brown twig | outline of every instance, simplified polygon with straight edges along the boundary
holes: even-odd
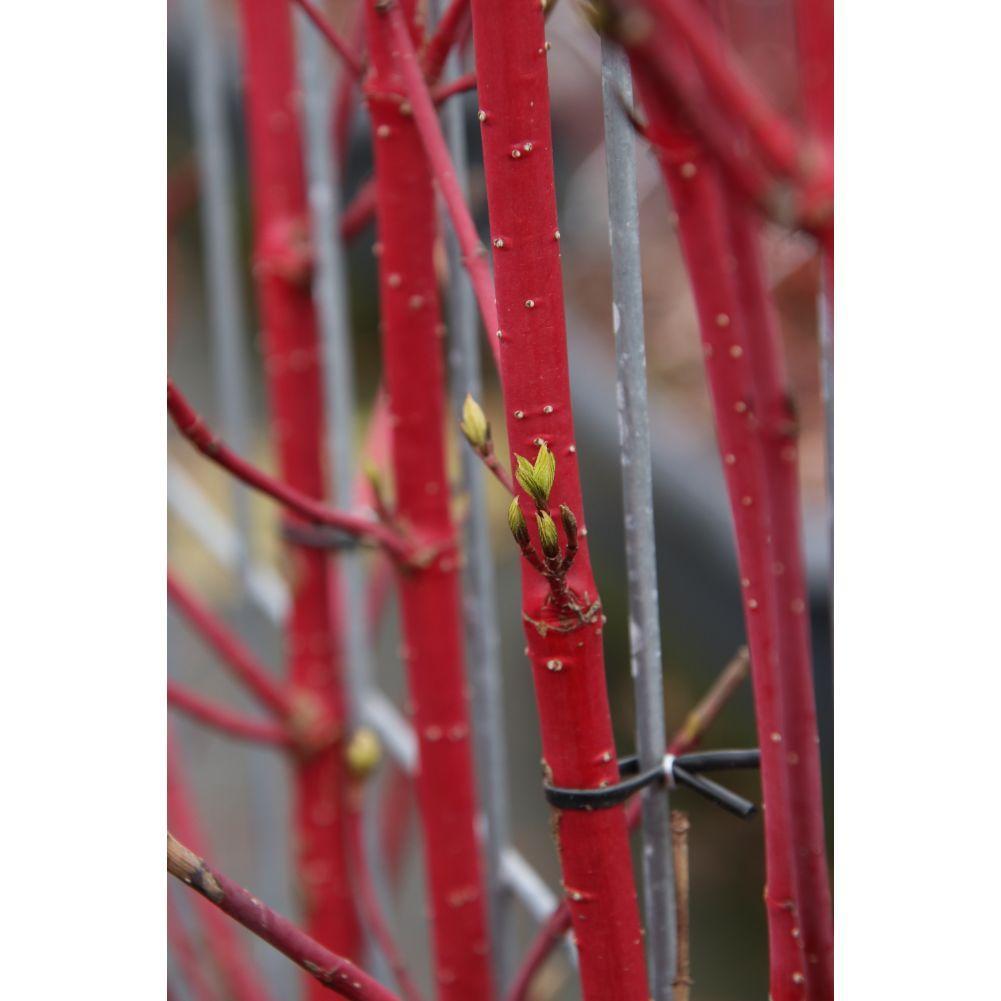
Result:
[[[677,937],[676,970],[673,995],[674,1001],[690,1001],[692,983],[690,956],[690,885],[688,837],[690,826],[686,813],[674,809],[671,813],[671,832],[675,882],[675,898]]]

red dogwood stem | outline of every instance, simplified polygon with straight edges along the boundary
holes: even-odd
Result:
[[[789,800],[789,768],[783,734],[786,714],[783,702],[783,680],[778,671],[777,622],[770,530],[770,501],[755,420],[754,399],[743,304],[733,273],[727,194],[715,163],[704,156],[667,107],[658,101],[640,65],[634,65],[635,78],[652,124],[686,150],[684,162],[660,150],[661,165],[678,220],[679,234],[697,309],[707,377],[735,530],[745,622],[750,649],[761,762],[767,882],[765,901],[769,927],[770,993],[774,1001],[804,998],[805,971],[794,864],[796,841]]]
[[[476,76],[473,71],[459,76],[445,84],[437,84],[430,92],[431,98],[435,107],[439,106],[450,97],[457,94],[467,92],[476,88]]]
[[[176,682],[168,681],[167,690],[168,704],[196,720],[227,735],[249,741],[287,747],[293,744],[291,735],[284,727],[264,721],[259,721],[205,699]]]
[[[255,697],[262,705],[279,718],[286,718],[292,713],[292,698],[284,685],[275,680],[270,671],[229,627],[195,596],[193,592],[168,570],[167,585],[169,599],[175,608],[215,652],[234,675]]]
[[[831,1001],[834,992],[831,896],[826,855],[824,813],[801,523],[798,454],[798,422],[786,380],[778,321],[765,284],[756,221],[732,194],[729,200],[733,255],[746,325],[755,400],[770,506],[774,583],[778,633],[778,662],[784,689],[785,725],[782,732],[788,766],[790,803],[797,850],[795,858],[808,995],[811,1001]]]
[[[541,4],[472,0],[480,119],[494,264],[505,416],[511,452],[534,458],[544,440],[557,460],[549,506],[569,505],[580,526],[580,547],[566,581],[583,611],[578,618],[566,617],[550,602],[548,580],[522,561],[522,602],[524,625],[539,710],[546,779],[559,786],[589,788],[617,781],[616,755],[607,696],[601,635],[603,619],[588,556],[571,405],[553,168],[544,15]],[[647,1001],[648,989],[640,923],[624,809],[618,808],[592,812],[564,811],[554,817],[564,884],[579,949],[584,998]]]
[[[167,869],[169,873],[191,887],[222,912],[228,915],[282,953],[313,977],[323,997],[328,990],[354,1001],[400,1001],[397,997],[349,960],[327,949],[210,865],[168,832],[167,839]]]
[[[168,410],[178,430],[204,454],[243,482],[278,501],[290,511],[308,521],[338,529],[348,534],[380,544],[397,557],[406,558],[411,551],[407,541],[384,525],[350,513],[337,510],[317,500],[308,492],[296,486],[296,479],[286,471],[285,482],[273,478],[231,451],[194,410],[169,378],[167,388]],[[305,374],[316,375],[315,362],[300,372],[287,368],[282,374],[290,383],[294,374],[299,380]],[[290,446],[296,442],[286,433],[282,436]],[[270,368],[276,368],[279,363],[272,361]],[[245,2],[263,2],[263,0],[245,0]]]
[[[208,951],[217,965],[228,990],[237,1001],[271,1001],[270,994],[263,986],[265,982],[239,939],[235,928],[215,908],[200,906],[197,911]],[[183,767],[170,730],[168,730],[168,762],[167,791],[169,824],[187,841],[203,851],[208,847],[198,821]]]
[[[423,78],[401,9],[396,5],[387,12],[398,54],[397,62],[422,145],[439,190],[446,205],[462,254],[462,262],[468,273],[484,327],[496,364],[500,365],[497,313],[494,291],[485,249],[480,240],[458,181],[432,100]]]
[[[676,755],[684,754],[698,744],[701,738],[747,675],[749,662],[746,649],[742,648],[690,713],[668,746],[668,753]],[[566,901],[562,901],[538,930],[506,995],[506,1001],[526,1001],[534,977],[571,926],[571,914]],[[626,807],[627,825],[633,831],[640,821],[642,809],[641,797],[635,796]]]
[[[451,516],[443,437],[445,394],[441,333],[433,252],[436,229],[435,204],[431,177],[414,121],[403,103],[404,90],[390,24],[380,0],[365,0],[371,72],[365,86],[374,131],[379,253],[379,289],[385,385],[392,428],[391,455],[398,502],[396,518],[432,554],[426,562],[398,576],[406,668],[419,752],[416,781],[429,894],[437,996],[444,1001],[467,1001],[492,997],[484,881],[476,829],[476,799],[465,680],[457,539]],[[404,4],[408,27],[413,30],[414,4]]]
[[[275,447],[287,502],[290,494],[298,503],[288,506],[306,519],[315,520],[325,485],[321,364],[322,352],[317,335],[310,283],[311,270],[307,203],[299,112],[300,89],[295,63],[289,0],[242,0],[239,5],[245,57],[245,96],[254,224],[255,278],[263,335],[263,352]],[[361,928],[349,883],[345,815],[347,776],[342,752],[345,706],[333,609],[339,606],[336,593],[337,579],[323,551],[291,545],[291,605],[286,634],[286,655],[291,686],[304,693],[332,723],[332,739],[313,754],[296,759],[294,808],[298,875],[308,933],[346,956],[358,956],[362,943]],[[342,527],[371,535],[369,523],[351,516],[337,517]],[[396,547],[400,540],[381,526],[377,534]],[[321,997],[320,982],[310,982],[308,997]]]
[[[360,187],[351,201],[345,208],[341,218],[341,235],[343,240],[347,242],[358,236],[375,217],[375,181],[370,178]]]

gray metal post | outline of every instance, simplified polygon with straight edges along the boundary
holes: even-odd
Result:
[[[613,325],[616,339],[618,409],[623,479],[631,660],[636,708],[637,748],[642,768],[654,767],[663,758],[666,743],[653,508],[652,470],[647,399],[639,227],[633,131],[622,102],[632,103],[632,84],[627,58],[620,48],[602,37],[601,54],[613,294]],[[672,998],[676,951],[676,924],[668,796],[656,787],[643,793],[642,834],[646,937],[651,996],[658,1001]]]

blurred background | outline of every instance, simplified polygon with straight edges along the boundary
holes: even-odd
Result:
[[[653,156],[639,142],[637,153],[667,721],[671,733],[744,640],[733,539],[703,375],[695,316],[666,195]],[[633,749],[633,688],[629,677],[624,554],[598,42],[570,0],[562,0],[549,22],[552,111],[575,416],[592,555],[608,621],[604,634],[609,688],[620,754]],[[680,792],[673,803],[691,814],[693,996],[700,1001],[731,1001],[767,995],[761,819],[743,822]],[[274,752],[232,742],[176,716],[173,725],[216,863],[280,911],[295,915],[285,765]],[[782,325],[792,386],[802,424],[802,486],[815,671],[826,788],[831,789],[831,653],[824,416],[817,324],[818,267],[810,241],[765,229],[766,261]],[[169,3],[168,116],[169,144],[169,353],[171,374],[210,423],[221,423],[205,296],[205,271],[192,123],[192,3]],[[192,527],[192,517],[224,541],[232,531],[236,493],[230,480],[173,434],[169,442],[170,484],[169,552],[172,569],[224,616],[279,674],[282,666],[282,636]],[[559,876],[539,774],[540,745],[531,676],[522,653],[517,556],[504,520],[505,497],[492,481],[489,488],[503,651],[503,692],[514,843],[555,890]],[[226,99],[225,140],[230,144],[241,257],[245,342],[252,407],[246,434],[250,458],[273,470],[250,272],[250,226],[238,26],[230,2],[209,3],[222,47]],[[796,116],[792,12],[784,0],[732,0],[724,5],[730,30],[749,66],[779,109]],[[349,246],[348,265],[358,405],[355,428],[359,450],[376,394],[380,364],[373,228],[369,227]],[[196,637],[172,613],[169,636],[170,675],[213,698],[250,712],[253,708]],[[421,985],[429,985],[419,836],[413,827],[393,922]],[[276,506],[242,491],[251,518],[250,549],[279,608],[283,568]],[[748,682],[708,735],[706,747],[751,746],[756,737]],[[377,672],[380,686],[405,710],[393,600],[377,636]],[[346,204],[372,171],[367,113],[360,107],[354,115],[342,193]],[[474,95],[457,96],[467,117],[473,210],[484,238],[487,233]],[[255,954],[279,997],[295,998],[298,975],[284,958],[255,942]],[[559,953],[537,981],[537,998],[577,998],[573,974]],[[486,365],[483,407],[492,419],[499,454],[506,454],[496,381]],[[325,4],[332,22],[348,31],[352,4]],[[758,799],[757,776],[733,778],[735,790]],[[527,944],[534,925],[519,911],[518,942]],[[189,903],[181,892],[175,898],[181,921],[190,919]],[[457,480],[457,445],[453,425],[447,431]],[[176,993],[188,998],[180,975]]]

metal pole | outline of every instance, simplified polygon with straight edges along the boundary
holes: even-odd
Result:
[[[652,472],[646,380],[639,225],[633,132],[623,105],[632,103],[632,83],[626,56],[618,47],[602,36],[601,55],[613,294],[613,324],[616,340],[618,408],[623,477],[631,659],[636,709],[636,739],[641,768],[653,767],[662,759],[666,746],[653,507]],[[652,999],[671,1001],[676,958],[676,921],[668,794],[661,788],[643,792],[642,835],[647,954]]]
[[[502,989],[513,967],[515,945],[510,910],[510,887],[504,876],[503,853],[509,841],[509,813],[500,668],[500,642],[496,608],[495,567],[489,539],[485,474],[481,463],[467,447],[461,450],[462,483],[470,504],[465,536],[466,560],[463,603],[474,742],[486,831],[485,845],[495,983]],[[449,275],[447,299],[450,381],[454,415],[458,415],[467,392],[479,401],[482,396],[480,344],[476,303],[453,228],[449,224],[444,228]],[[468,202],[469,196],[465,117],[461,98],[454,98],[445,104],[442,114],[445,135],[457,180]],[[459,56],[454,48],[445,62],[443,80],[452,80],[461,72]],[[440,12],[440,0],[432,0],[432,19],[436,22]]]
[[[205,259],[210,341],[212,349],[213,373],[221,409],[220,427],[224,436],[240,454],[247,454],[249,419],[247,365],[244,341],[245,322],[240,287],[232,161],[227,140],[225,107],[226,83],[217,25],[208,0],[187,0],[189,38],[193,48],[193,114],[196,152],[201,190],[200,212]],[[237,565],[243,589],[247,584],[250,520],[247,494],[235,483],[230,487],[240,548]]]

